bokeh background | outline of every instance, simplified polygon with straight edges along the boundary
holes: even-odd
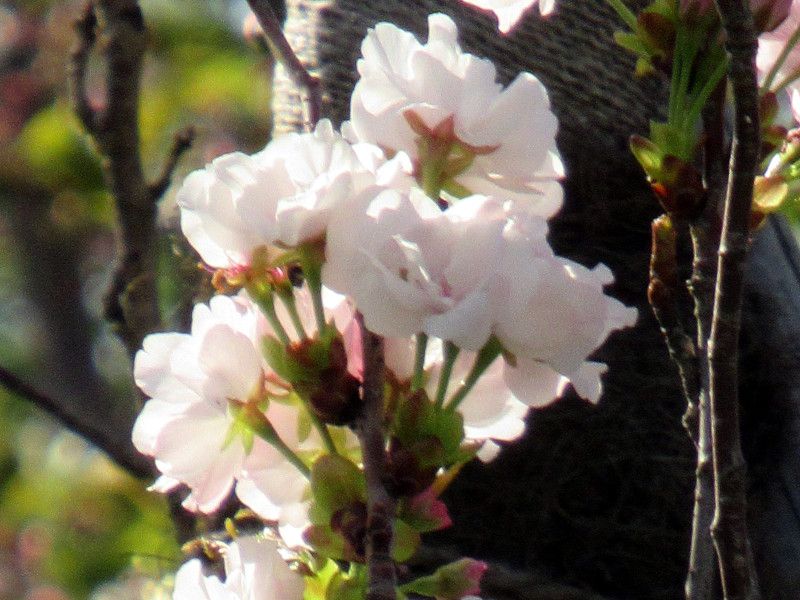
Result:
[[[87,393],[105,393],[121,402],[136,402],[128,357],[102,316],[102,298],[110,282],[116,257],[114,204],[104,186],[99,158],[72,114],[67,93],[67,63],[75,38],[72,24],[83,6],[79,0],[0,2],[0,280],[0,365],[45,393],[79,400]],[[128,599],[170,597],[163,586],[180,563],[180,551],[164,499],[145,490],[149,482],[137,480],[117,468],[110,460],[25,400],[0,387],[0,600]],[[245,41],[241,24],[246,13],[245,1],[193,0],[145,0],[141,3],[149,33],[141,99],[142,158],[149,177],[156,178],[176,131],[190,124],[197,130],[194,147],[184,155],[173,180],[177,185],[186,173],[221,154],[236,149],[253,152],[267,143],[270,127],[271,59],[261,46]],[[175,329],[186,319],[192,298],[202,293],[206,275],[197,268],[197,258],[176,233],[175,184],[161,201],[159,222],[161,230],[159,287],[164,323]],[[89,100],[101,106],[104,101],[102,61],[94,56],[89,82]]]

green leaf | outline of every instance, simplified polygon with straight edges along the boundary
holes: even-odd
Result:
[[[366,484],[363,472],[351,461],[341,455],[324,455],[315,462],[311,470],[311,488],[313,499],[311,514],[313,523],[328,525],[333,514],[337,511],[355,502],[366,501]]]
[[[420,533],[403,521],[398,519],[394,521],[395,529],[392,550],[392,558],[396,561],[401,563],[407,561],[414,555],[418,548],[421,541]]]
[[[326,600],[362,600],[366,597],[367,585],[367,572],[364,566],[353,563],[349,573],[345,574],[340,571],[333,576],[328,586],[326,593]]]
[[[283,379],[293,384],[306,383],[311,380],[307,369],[290,355],[287,349],[280,341],[273,337],[269,336],[263,339],[262,345],[265,358],[270,367]]]
[[[302,535],[304,539],[313,549],[317,553],[334,560],[349,560],[346,542],[342,536],[334,531],[327,525],[314,524],[306,528]]]
[[[303,600],[325,600],[326,596],[326,592],[332,579],[340,572],[339,566],[332,560],[325,559],[321,561],[321,567],[314,569],[314,574],[305,578],[305,586]]]

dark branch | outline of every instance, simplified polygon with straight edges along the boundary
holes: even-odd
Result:
[[[689,410],[696,410],[700,389],[697,354],[694,342],[686,332],[681,319],[678,303],[680,295],[677,273],[676,240],[677,235],[670,217],[663,215],[652,222],[652,242],[648,298],[665,340],[672,361],[676,364]],[[697,443],[697,430],[693,427],[689,427],[691,438]]]
[[[153,467],[146,458],[132,450],[132,446],[118,444],[116,439],[110,439],[108,432],[96,427],[88,420],[81,417],[80,412],[71,411],[72,403],[68,401],[53,398],[38,390],[4,368],[0,366],[0,384],[9,391],[41,408],[58,420],[61,424],[84,438],[102,450],[119,465],[133,475],[142,478],[151,477],[153,473]]]
[[[364,370],[363,391],[363,411],[358,423],[357,432],[361,446],[367,489],[368,512],[366,538],[366,555],[368,570],[368,585],[367,600],[396,600],[396,576],[395,565],[391,555],[395,509],[395,501],[388,493],[383,482],[383,476],[385,472],[386,452],[383,428],[384,410],[384,358],[382,338],[367,330],[359,312],[358,317],[362,332]]]
[[[173,173],[182,154],[186,151],[191,148],[195,137],[195,131],[193,127],[189,126],[179,131],[174,135],[173,144],[163,167],[162,172],[155,182],[149,186],[149,190],[151,198],[154,202],[158,201],[169,187]]]
[[[725,165],[724,103],[727,81],[723,80],[716,89],[703,113],[705,207],[690,224],[694,260],[688,288],[693,298],[697,332],[696,342],[701,393],[698,400],[695,427],[696,446],[698,451],[689,567],[686,584],[686,596],[688,600],[711,600],[714,594],[716,574],[713,543],[709,535],[714,513],[714,480],[712,458],[711,422],[709,392],[708,337],[711,329],[720,229],[718,210],[724,200],[726,184]]]
[[[180,155],[191,143],[191,132],[185,131],[178,135],[162,174],[154,184],[147,184],[143,171],[139,147],[138,112],[140,81],[146,33],[142,14],[136,0],[96,0],[88,3],[76,24],[77,40],[72,53],[71,76],[71,95],[76,112],[103,156],[106,179],[116,202],[121,235],[121,261],[105,300],[105,315],[115,326],[131,357],[135,355],[146,335],[159,329],[161,323],[156,288],[156,201],[167,187],[170,176]],[[93,108],[87,97],[85,86],[88,57],[94,47],[100,48],[106,63],[106,106]]]
[[[744,265],[748,246],[749,233],[748,229],[755,173],[759,162],[760,136],[758,93],[754,62],[757,45],[753,19],[746,0],[715,0],[726,34],[726,47],[730,56],[729,77],[733,92],[735,115],[734,137],[719,254],[712,326],[708,346],[712,433],[716,504],[712,533],[718,556],[724,595],[727,600],[748,600],[760,597],[747,529],[746,514],[746,468],[741,450],[738,387],[738,346],[741,316]]]
[[[294,52],[284,34],[280,22],[268,0],[248,0],[248,4],[255,15],[262,29],[274,56],[286,69],[293,82],[305,92],[306,116],[306,128],[312,130],[321,117],[322,102],[320,82],[318,78],[310,74]]]
[[[75,23],[75,27],[77,34],[77,40],[71,54],[70,69],[70,91],[74,109],[81,123],[88,132],[93,133],[96,129],[96,116],[95,111],[91,106],[86,93],[86,73],[91,50],[95,43],[95,30],[97,23],[94,7],[91,3],[87,3],[84,7],[81,15]]]

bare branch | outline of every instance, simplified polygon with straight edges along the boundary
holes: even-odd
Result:
[[[714,513],[714,483],[711,440],[711,421],[709,395],[709,371],[707,345],[712,319],[714,290],[716,283],[716,253],[719,243],[719,226],[718,209],[725,195],[724,108],[726,81],[722,80],[703,113],[704,149],[704,182],[706,201],[702,211],[690,224],[694,260],[689,290],[693,298],[697,332],[696,341],[701,392],[698,401],[695,428],[696,447],[698,453],[689,566],[686,584],[686,596],[688,600],[711,600],[714,595],[716,574],[713,543],[709,535]]]
[[[192,132],[186,129],[178,134],[161,176],[151,186],[146,182],[140,156],[138,107],[142,64],[145,47],[145,27],[141,11],[136,0],[93,0],[88,3],[76,24],[77,39],[73,52],[70,72],[72,100],[80,120],[92,136],[104,158],[105,175],[116,202],[121,233],[121,261],[106,297],[105,315],[113,324],[132,358],[141,346],[143,338],[160,327],[160,317],[156,287],[156,202],[168,185],[171,174],[181,154],[191,144]],[[85,82],[88,58],[95,45],[101,49],[106,65],[106,106],[94,109],[86,95]]]
[[[191,125],[175,133],[173,140],[173,144],[163,167],[162,172],[158,178],[149,187],[149,191],[153,202],[158,201],[170,185],[172,175],[182,154],[192,147],[196,132]]]
[[[296,85],[305,91],[306,95],[304,99],[306,107],[305,125],[308,130],[312,130],[321,117],[322,105],[321,86],[318,78],[310,74],[294,52],[284,34],[279,21],[273,9],[268,0],[247,0],[261,27],[274,56],[285,68]]]
[[[679,287],[677,273],[676,240],[677,234],[671,218],[665,214],[652,222],[652,243],[648,297],[649,302],[663,334],[672,361],[676,364],[689,411],[696,410],[700,389],[700,382],[695,344],[684,328],[678,307]],[[690,434],[694,442],[698,441],[695,427],[689,427]]]
[[[363,393],[363,411],[357,427],[357,434],[361,445],[367,488],[367,508],[366,555],[368,570],[368,585],[367,600],[396,600],[396,577],[395,564],[391,555],[393,539],[393,524],[396,506],[395,500],[389,495],[383,482],[386,465],[386,452],[383,428],[384,408],[384,355],[382,338],[369,331],[364,324],[362,315],[358,312],[357,317],[361,326],[364,368]]]
[[[755,73],[754,60],[757,44],[752,15],[746,0],[715,0],[726,34],[726,48],[730,56],[729,77],[733,91],[735,115],[734,137],[719,254],[712,326],[708,345],[712,435],[716,502],[712,534],[717,551],[725,600],[748,600],[760,597],[747,530],[746,511],[746,468],[741,449],[738,397],[738,352],[744,267],[749,237],[748,225],[751,207],[754,180],[760,152],[760,131],[757,82]]]
[[[70,410],[74,403],[67,400],[53,398],[33,387],[3,367],[0,367],[0,385],[16,395],[27,400],[50,414],[66,427],[84,438],[102,450],[114,461],[133,475],[142,478],[151,477],[153,473],[153,467],[147,459],[133,450],[132,445],[120,445],[117,440],[109,437],[109,432],[97,427],[90,421],[81,417],[80,411]]]
[[[91,106],[86,93],[86,73],[91,50],[95,43],[95,30],[97,23],[94,7],[90,2],[84,6],[81,16],[75,21],[75,27],[77,34],[77,40],[71,54],[69,79],[70,83],[70,92],[75,111],[81,123],[88,132],[95,132],[97,123],[95,111]]]

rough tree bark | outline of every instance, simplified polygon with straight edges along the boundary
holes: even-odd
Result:
[[[459,22],[464,48],[494,60],[505,83],[521,70],[533,71],[547,85],[561,126],[558,141],[567,169],[565,208],[551,221],[551,242],[558,253],[591,266],[601,261],[611,266],[617,280],[609,292],[641,312],[637,327],[615,334],[596,356],[609,364],[604,397],[596,410],[570,394],[554,406],[531,414],[527,437],[488,466],[471,465],[448,495],[457,527],[430,541],[439,547],[503,563],[518,574],[525,572],[618,598],[680,599],[688,557],[695,453],[679,422],[685,406],[678,379],[646,301],[650,221],[660,212],[628,150],[628,135],[647,132],[648,120],[658,116],[666,96],[661,80],[633,78],[633,59],[614,45],[611,35],[621,25],[603,0],[559,0],[557,14],[544,23],[533,12],[512,36],[499,38],[494,20],[451,0],[388,0],[365,3],[358,0],[288,0],[286,29],[290,42],[321,80],[324,100],[323,114],[338,123],[345,119],[360,43],[368,27],[384,19],[424,36],[429,12],[444,11]],[[765,599],[795,598],[800,581],[800,368],[800,262],[794,240],[781,219],[773,219],[757,234],[747,268],[740,372],[744,449],[748,464],[748,506],[754,553]],[[288,79],[278,74],[275,101],[277,130],[296,129],[301,123],[300,101]],[[494,587],[496,598],[547,598],[572,597],[523,578],[525,584]],[[683,276],[690,276],[687,251]]]

